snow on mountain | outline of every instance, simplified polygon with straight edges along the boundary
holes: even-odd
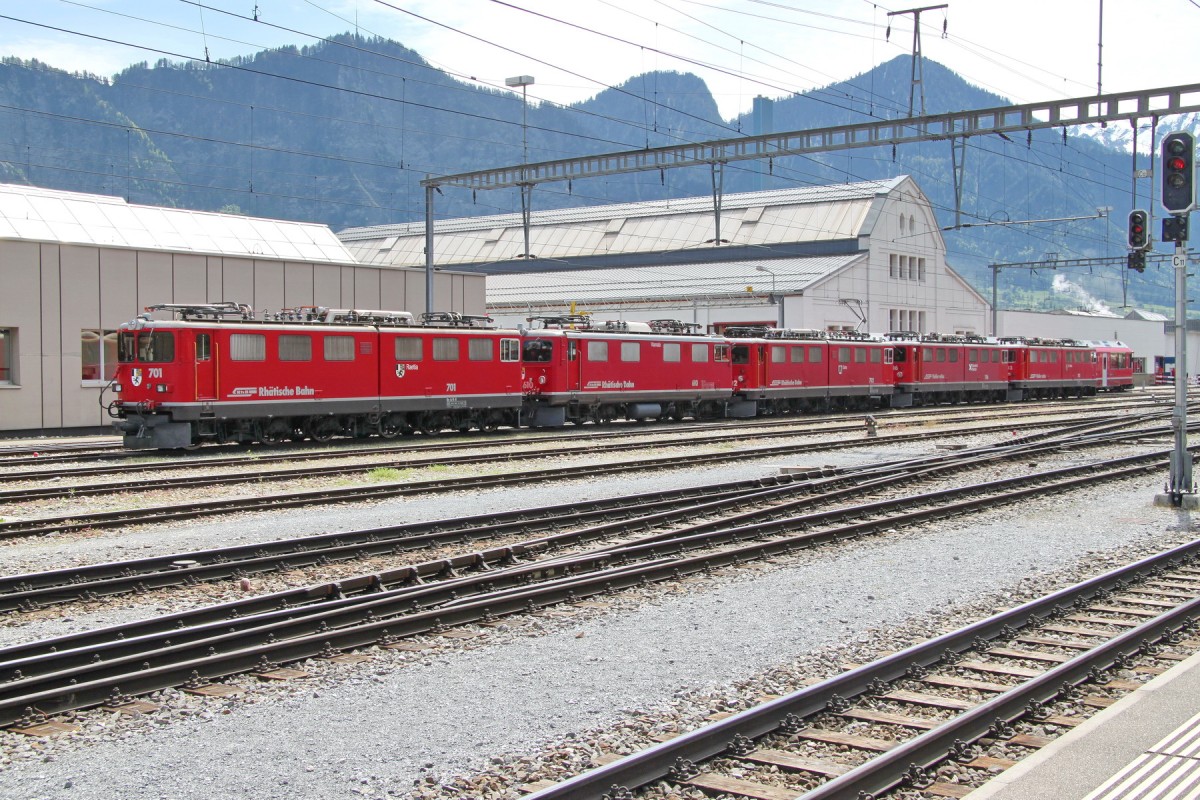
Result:
[[[1109,123],[1105,126],[1091,124],[1073,127],[1068,135],[1089,137],[1108,147],[1128,153],[1132,151],[1134,136],[1133,128],[1128,121]],[[1200,138],[1200,113],[1192,113],[1164,117],[1159,120],[1155,132],[1156,145],[1167,135],[1173,132],[1182,130],[1187,131]],[[1151,121],[1146,118],[1139,120],[1137,135],[1138,152],[1142,154],[1150,154]]]

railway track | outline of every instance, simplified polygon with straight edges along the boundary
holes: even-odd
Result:
[[[121,705],[134,696],[177,685],[198,690],[225,676],[247,672],[270,674],[284,664],[373,645],[391,646],[408,637],[437,632],[662,581],[672,580],[751,560],[778,557],[803,548],[1018,501],[1033,494],[1063,491],[1164,468],[1166,453],[1103,462],[923,494],[800,514],[786,508],[704,521],[634,539],[596,546],[583,552],[529,561],[537,550],[518,552],[512,547],[473,551],[457,559],[443,558],[388,573],[275,594],[116,627],[0,650],[0,725],[35,726],[48,714],[105,704]]]
[[[26,472],[0,473],[0,482],[66,475],[90,475],[244,464],[250,452],[261,463],[302,459],[309,460],[365,456],[430,449],[466,449],[485,445],[591,441],[660,434],[667,435],[688,432],[707,432],[732,427],[742,431],[811,425],[826,431],[830,423],[843,423],[861,429],[864,412],[854,414],[800,415],[732,421],[713,421],[697,424],[668,423],[656,426],[633,423],[572,429],[570,434],[550,434],[528,429],[515,435],[511,431],[467,434],[448,434],[418,439],[407,437],[401,445],[377,438],[368,446],[338,442],[334,443],[246,446],[235,445],[206,447],[177,458],[174,451],[164,451],[172,456],[165,459],[159,451],[129,451],[117,443],[102,445],[76,443],[0,448],[0,467],[55,464],[67,461],[92,460],[126,462],[114,465]],[[1081,409],[1115,411],[1164,406],[1162,401],[1152,394],[1023,404],[1019,406],[995,406],[960,408],[946,407],[875,411],[883,425],[910,423],[934,416],[944,419],[966,421],[992,417],[1069,414]]]
[[[580,544],[601,538],[627,535],[627,531],[678,523],[697,517],[743,512],[756,505],[768,505],[773,515],[833,503],[883,487],[900,477],[911,483],[934,474],[941,475],[997,461],[1025,458],[1064,447],[1062,436],[1031,440],[1000,448],[987,448],[883,463],[863,468],[827,469],[725,484],[687,488],[645,496],[619,497],[452,520],[443,520],[297,538],[29,574],[0,577],[0,611],[32,611],[48,605],[187,584],[385,556],[483,540],[494,542],[511,536],[504,560]],[[572,532],[529,541],[531,533],[566,529]]]
[[[373,484],[368,486],[336,487],[147,507],[0,522],[0,539],[191,519],[226,513],[300,507],[331,502],[377,501],[386,497],[526,484],[530,481],[554,481],[641,470],[673,469],[747,459],[776,457],[862,447],[863,439],[816,443],[799,443],[737,450],[536,469],[525,469],[511,473]],[[360,473],[369,468],[363,465],[309,470],[179,478],[132,484],[128,482],[0,492],[0,501],[12,504],[34,500],[112,493],[129,494],[139,487],[146,491],[181,486],[189,488],[258,482],[270,477],[295,479],[302,476]],[[478,455],[389,462],[394,468],[409,468],[421,465],[478,464],[563,455],[561,448],[548,451]],[[1128,415],[1083,421],[1059,430],[1115,428],[1128,429],[1137,422],[1148,422],[1166,413],[1155,412],[1138,420]],[[1045,422],[1009,423],[1000,425],[941,431],[942,435],[965,432],[976,433],[1045,428]],[[874,444],[894,444],[928,439],[930,431],[877,437]],[[1170,435],[1169,429],[1161,427],[1138,430],[1131,438]],[[645,445],[621,443],[613,449],[641,448]],[[693,437],[687,443],[694,445],[712,441]],[[581,452],[590,453],[599,451],[594,445]]]
[[[1049,743],[1048,729],[1064,732],[1140,684],[1116,673],[1154,675],[1199,650],[1200,590],[1200,544],[1200,539],[930,640],[842,674],[657,743],[624,758],[597,758],[608,763],[568,780],[527,785],[531,800],[633,800],[639,787],[654,787],[657,796],[690,789],[755,798],[795,798],[799,800],[878,800],[897,790],[909,796],[961,797],[1016,760],[985,755],[984,749],[999,744],[1014,753],[1030,753]]]

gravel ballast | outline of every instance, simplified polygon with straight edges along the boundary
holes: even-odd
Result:
[[[573,617],[512,620],[465,643],[446,640],[425,652],[372,651],[373,661],[357,665],[314,664],[312,678],[277,687],[240,679],[248,694],[236,700],[211,700],[165,692],[162,711],[136,720],[87,711],[81,733],[46,741],[0,733],[0,796],[16,798],[209,798],[223,794],[245,798],[285,798],[457,796],[437,783],[455,774],[497,769],[492,756],[535,754],[544,746],[652,710],[688,694],[718,690],[826,648],[894,646],[879,632],[913,624],[938,628],[948,610],[986,596],[1005,606],[1005,597],[1056,583],[1059,570],[1105,571],[1115,565],[1106,552],[1120,549],[1153,552],[1191,538],[1186,514],[1151,506],[1163,478],[1155,475],[797,555],[785,562],[685,582],[644,602],[624,596]],[[149,530],[120,538],[122,552],[104,538],[74,540],[55,552],[48,542],[14,544],[3,551],[21,563],[91,561],[212,546],[288,535],[389,524],[399,514],[410,520],[566,501],[582,494],[594,496],[771,474],[774,469],[762,463],[484,493],[415,499],[365,508],[337,507],[206,523],[164,535]],[[97,623],[83,616],[35,627],[39,637]],[[821,464],[871,460],[868,452],[820,454]],[[0,645],[28,638],[18,617],[4,631]],[[1079,460],[1099,460],[1103,455],[1089,452]],[[879,459],[897,455],[880,447]]]

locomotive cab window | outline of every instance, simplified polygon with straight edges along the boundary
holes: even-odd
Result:
[[[735,364],[750,364],[750,348],[746,345],[735,345],[732,349],[732,362]]]
[[[206,333],[196,334],[195,343],[196,361],[207,361],[211,359],[211,335]]]
[[[167,332],[159,332],[141,331],[137,332],[125,331],[120,333],[118,345],[118,358],[123,363],[138,361],[145,363],[167,363],[174,360],[174,334]]]
[[[730,363],[730,349],[729,345],[723,344],[719,344],[714,346],[714,361],[718,363]]]
[[[500,362],[516,362],[521,360],[521,343],[519,339],[511,338],[504,338],[500,340],[501,351]]]
[[[892,361],[895,363],[906,363],[907,359],[907,350],[903,347],[897,347],[892,349],[893,355]]]
[[[540,339],[533,339],[524,341],[522,357],[524,361],[530,363],[547,363],[551,361],[553,350],[553,342],[548,340]]]

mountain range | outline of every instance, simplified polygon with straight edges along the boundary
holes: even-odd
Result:
[[[420,220],[424,213],[423,177],[554,159],[758,133],[752,114],[724,121],[706,85],[695,75],[661,71],[642,74],[572,106],[532,103],[523,107],[521,96],[450,77],[396,41],[345,34],[309,46],[279,48],[220,62],[136,63],[112,77],[63,72],[41,62],[7,58],[0,62],[0,111],[7,123],[0,138],[0,181],[123,196],[130,202],[318,222],[337,228]],[[1035,131],[1021,140],[997,135],[970,138],[966,150],[961,220],[973,226],[945,232],[949,262],[979,288],[990,287],[990,264],[1125,255],[1125,218],[1131,207],[1158,208],[1147,181],[1133,181],[1128,123],[1105,127]],[[727,165],[722,182],[726,192],[912,175],[928,195],[944,228],[956,222],[951,146],[945,141],[883,147]],[[911,59],[903,55],[840,83],[772,100],[773,131],[800,130],[907,116],[911,86]],[[712,194],[713,177],[705,167],[542,185],[532,191],[534,209]],[[1113,305],[1171,306],[1170,268],[1153,266],[1141,277],[1115,265],[1070,273],[1068,283]],[[1009,104],[928,59],[923,70],[925,105],[928,114]],[[1077,307],[1079,294],[1054,290],[1052,270],[1011,271],[1002,276],[1004,304],[1038,308]],[[520,199],[515,189],[474,193],[449,188],[435,201],[438,218],[519,211]],[[1161,120],[1159,136],[1175,128]],[[1173,124],[1198,127],[1194,117]]]

